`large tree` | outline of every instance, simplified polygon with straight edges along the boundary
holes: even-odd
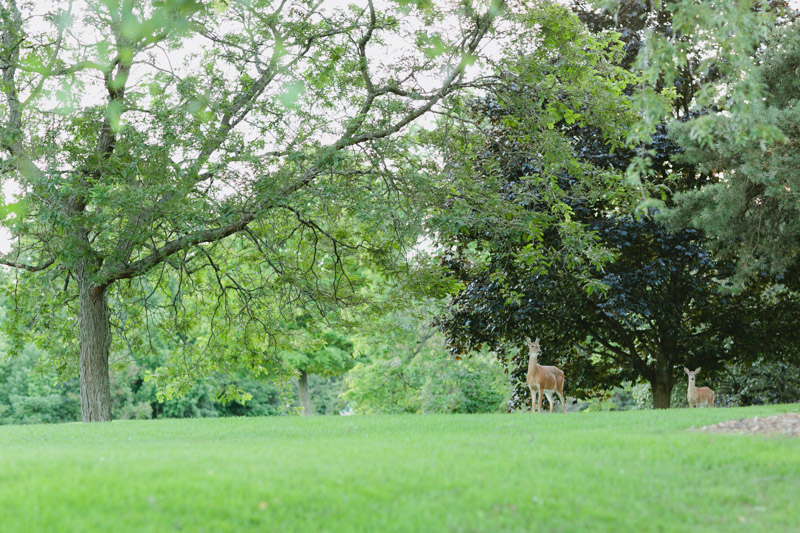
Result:
[[[775,321],[774,298],[764,297],[755,289],[739,295],[724,294],[721,282],[731,270],[715,263],[703,245],[701,234],[695,230],[672,232],[649,216],[607,215],[582,219],[615,254],[615,261],[601,268],[590,268],[578,275],[559,261],[559,267],[534,272],[513,260],[521,249],[510,245],[492,253],[491,262],[479,268],[455,257],[449,258],[454,272],[465,284],[440,321],[452,344],[465,351],[486,344],[506,363],[517,384],[510,407],[529,406],[524,378],[528,356],[520,341],[526,336],[541,336],[546,363],[560,366],[567,376],[569,395],[581,397],[630,381],[645,380],[652,385],[654,408],[669,408],[671,391],[678,380],[682,366],[701,366],[710,372],[719,369],[724,361],[749,361],[790,345],[795,339],[779,335],[783,321]],[[604,288],[587,294],[585,280],[587,275]],[[796,304],[781,306],[797,312]],[[513,299],[508,298],[509,288],[517,293]]]
[[[403,257],[402,242],[411,222],[397,217],[405,193],[423,186],[416,172],[396,173],[398,163],[411,157],[394,136],[468,82],[465,73],[490,29],[499,4],[461,2],[441,9],[430,2],[388,4],[379,10],[372,1],[339,10],[313,0],[228,2],[110,0],[75,2],[44,12],[38,4],[5,0],[0,9],[2,93],[2,177],[20,188],[17,202],[9,202],[5,224],[13,237],[13,249],[0,258],[0,263],[36,276],[33,299],[44,305],[55,298],[77,313],[67,326],[79,338],[82,416],[86,422],[111,419],[108,376],[114,307],[136,306],[155,285],[167,286],[177,309],[185,308],[193,277],[204,275],[221,294],[236,293],[243,309],[252,311],[255,292],[268,282],[294,288],[287,301],[310,301],[331,291],[313,282],[319,268],[336,273],[333,289],[346,283],[345,255],[364,252],[386,262]],[[238,239],[230,249],[260,255],[263,274],[239,279],[226,270],[231,239]],[[318,246],[332,259],[323,265],[317,259]],[[299,242],[304,252],[293,255],[290,247]],[[256,311],[247,324],[260,322]],[[202,285],[198,296],[209,298]]]
[[[549,6],[531,14],[530,22],[541,27],[534,44],[521,37],[517,47],[495,66],[496,77],[486,93],[469,101],[440,124],[439,136],[432,138],[447,162],[442,172],[455,193],[429,221],[435,227],[443,263],[452,279],[457,281],[457,295],[439,324],[445,331],[453,351],[464,354],[486,342],[505,360],[537,326],[528,315],[515,320],[504,312],[517,308],[529,289],[521,280],[531,281],[550,272],[570,271],[581,290],[601,288],[589,273],[614,257],[586,223],[586,212],[626,211],[632,204],[632,190],[621,181],[621,171],[582,155],[571,138],[582,129],[606,152],[621,145],[628,125],[633,121],[624,94],[635,79],[618,64],[625,51],[615,33],[591,34],[565,7]]]

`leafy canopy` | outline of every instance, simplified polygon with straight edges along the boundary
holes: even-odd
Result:
[[[501,2],[412,2],[335,6],[311,0],[198,2],[191,0],[86,0],[39,9],[32,3],[10,1],[0,8],[1,32],[0,137],[2,181],[17,185],[21,193],[6,202],[4,225],[11,233],[13,248],[0,262],[21,272],[11,290],[21,315],[11,323],[16,332],[44,333],[80,339],[82,390],[105,389],[82,397],[108,397],[104,365],[117,333],[145,324],[160,327],[179,338],[174,374],[200,374],[244,364],[257,370],[268,368],[266,352],[279,346],[282,333],[299,313],[324,314],[327,310],[357,298],[360,285],[354,271],[363,263],[399,272],[406,261],[406,243],[415,241],[421,227],[419,204],[429,201],[434,186],[422,160],[399,135],[447,96],[472,83],[467,71],[500,11]],[[67,307],[55,321],[39,310]],[[76,364],[65,360],[64,370],[75,372]],[[461,31],[446,31],[454,23]]]

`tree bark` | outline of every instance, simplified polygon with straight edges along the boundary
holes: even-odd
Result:
[[[94,286],[80,274],[77,278],[79,290],[80,376],[82,418],[84,422],[102,422],[111,420],[111,401],[109,371],[109,353],[111,340],[110,317],[105,287]]]
[[[303,416],[310,416],[314,414],[311,403],[308,385],[308,373],[304,370],[300,370],[300,375],[298,381],[298,390],[300,403],[303,409]]]
[[[653,396],[653,407],[656,409],[666,409],[670,407],[671,392],[673,385],[670,375],[657,375],[655,380],[651,381],[651,384]]]

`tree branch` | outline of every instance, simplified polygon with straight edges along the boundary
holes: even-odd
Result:
[[[257,217],[251,213],[242,217],[238,222],[224,226],[196,231],[170,241],[158,248],[152,250],[149,255],[137,261],[106,269],[100,274],[99,285],[106,286],[115,281],[132,278],[144,273],[176,253],[195,245],[218,241],[235,233],[242,231]]]
[[[51,266],[55,263],[54,258],[48,261],[41,265],[30,265],[14,261],[10,261],[4,257],[0,257],[0,265],[3,265],[32,272],[36,272],[44,270]]]
[[[430,110],[444,97],[460,87],[458,81],[463,77],[467,64],[466,57],[475,53],[479,44],[490,28],[495,15],[493,10],[478,18],[475,29],[463,39],[462,58],[436,91],[432,93],[424,104],[408,112],[393,124],[382,129],[356,134],[363,125],[363,119],[356,121],[355,125],[348,128],[337,141],[322,150],[322,154],[298,179],[267,199],[258,201],[233,224],[196,231],[168,242],[137,261],[114,266],[103,271],[100,280],[100,284],[108,284],[116,280],[129,278],[145,272],[168,257],[181,250],[198,244],[216,241],[243,230],[263,212],[280,206],[281,200],[305,187],[326,170],[330,155],[351,146],[393,135]],[[220,121],[217,131],[211,135],[186,173],[190,180],[196,183],[201,177],[208,178],[208,173],[199,173],[202,167],[222,144],[232,129],[252,110],[255,103],[277,73],[280,47],[276,46],[270,64],[248,90],[234,98]],[[358,44],[359,52],[362,62],[362,75],[368,88],[367,101],[387,92],[400,93],[386,88],[375,89],[366,70],[366,46],[377,23],[373,6],[370,0],[370,25]],[[341,28],[309,36],[288,66],[294,65],[307,55],[314,41],[329,36],[341,33]],[[276,41],[283,38],[274,29]],[[163,198],[162,202],[168,201],[174,195]]]

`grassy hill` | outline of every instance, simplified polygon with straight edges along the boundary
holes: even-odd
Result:
[[[585,413],[562,415],[463,415],[299,418],[291,417],[129,421],[95,425],[75,424],[0,427],[0,527],[1,531],[684,531],[800,531],[800,438],[692,433],[685,429],[730,419],[800,411],[800,404],[752,408]]]

